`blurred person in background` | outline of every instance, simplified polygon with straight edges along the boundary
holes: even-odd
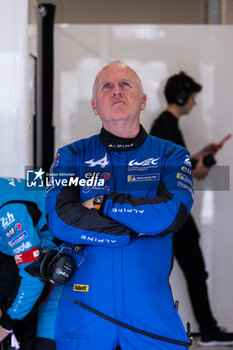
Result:
[[[233,345],[233,333],[226,333],[219,327],[211,309],[209,300],[206,281],[208,276],[206,270],[202,252],[199,243],[200,234],[192,215],[189,215],[183,226],[174,234],[174,254],[183,272],[186,279],[190,298],[195,317],[199,325],[201,337],[197,345],[204,346],[224,346]],[[196,96],[201,91],[202,87],[199,83],[195,82],[192,78],[183,72],[172,76],[167,80],[164,91],[167,104],[166,108],[153,123],[150,134],[163,139],[172,141],[178,145],[186,147],[183,135],[179,127],[179,122],[182,117],[189,114],[196,104]],[[196,154],[191,155],[191,159],[193,171],[193,177],[199,180],[204,179],[209,173],[211,166],[216,163],[213,156],[215,147],[219,145],[213,143],[208,144]],[[187,181],[191,170],[184,165],[179,170],[179,177]]]

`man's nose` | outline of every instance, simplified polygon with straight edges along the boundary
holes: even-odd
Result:
[[[122,91],[120,88],[121,87],[116,86],[115,88],[114,86],[113,93],[113,97],[122,97],[123,96],[123,92]]]

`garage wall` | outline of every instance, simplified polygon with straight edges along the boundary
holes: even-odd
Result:
[[[198,104],[189,116],[181,120],[181,124],[189,150],[194,154],[209,141],[219,141],[228,133],[233,131],[232,105],[233,59],[233,48],[231,44],[233,35],[233,26],[146,25],[56,25],[55,30],[55,96],[54,115],[56,142],[56,148],[73,141],[97,133],[100,127],[99,118],[93,115],[90,102],[93,81],[96,74],[103,65],[119,58],[134,68],[141,78],[148,97],[147,109],[142,113],[141,122],[148,131],[153,120],[165,106],[163,90],[166,79],[171,75],[183,70],[203,85],[203,90],[198,97]],[[233,306],[232,301],[233,281],[231,277],[232,258],[231,249],[233,242],[231,209],[233,205],[233,195],[227,175],[233,165],[232,150],[232,140],[230,140],[216,157],[219,166],[214,168],[221,171],[216,174],[212,171],[214,180],[222,180],[220,187],[216,188],[207,182],[196,183],[195,203],[193,213],[202,234],[201,240],[207,268],[210,273],[208,281],[211,304],[215,315],[221,325],[233,330]],[[180,311],[184,322],[191,320],[193,331],[198,331],[197,326],[193,317],[183,277],[176,263],[171,278],[175,300],[180,299]],[[221,166],[228,171],[222,172]]]

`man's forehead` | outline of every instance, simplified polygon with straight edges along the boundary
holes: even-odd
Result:
[[[131,80],[136,80],[136,75],[134,71],[127,66],[123,64],[111,64],[107,66],[106,66],[101,70],[97,76],[97,82],[100,83],[103,81],[109,80],[116,79],[116,78],[122,80],[122,79]]]

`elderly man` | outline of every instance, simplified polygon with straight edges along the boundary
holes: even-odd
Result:
[[[146,96],[143,92],[141,81],[134,70],[120,62],[113,62],[103,68],[98,74],[94,82],[92,105],[94,114],[99,116],[102,122],[102,128],[100,134],[78,141],[59,149],[51,169],[51,177],[46,199],[46,208],[49,225],[53,235],[67,243],[85,245],[88,255],[69,283],[66,285],[57,315],[55,335],[57,350],[74,349],[128,350],[139,349],[188,349],[188,339],[174,304],[168,280],[172,265],[172,233],[182,225],[188,214],[193,202],[192,180],[189,174],[182,173],[182,166],[191,167],[188,151],[172,143],[148,135],[140,124],[140,114],[146,107]],[[80,255],[73,253],[74,259],[80,264]]]

